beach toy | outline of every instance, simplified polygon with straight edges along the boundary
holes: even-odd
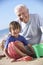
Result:
[[[43,57],[43,43],[39,43],[41,44],[37,44],[32,46],[35,52],[37,58]]]

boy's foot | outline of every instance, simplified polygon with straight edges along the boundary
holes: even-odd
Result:
[[[24,56],[26,57],[23,57],[19,59],[16,60],[18,61],[31,61],[33,58],[29,56]]]
[[[11,62],[15,62],[17,60],[13,59],[10,59]]]

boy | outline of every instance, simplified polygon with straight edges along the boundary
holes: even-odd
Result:
[[[28,54],[28,52],[25,47],[25,45],[29,45],[28,44],[27,40],[22,36],[20,35],[19,34],[21,30],[21,27],[19,23],[15,21],[12,21],[9,25],[9,30],[11,34],[9,35],[6,41],[4,49],[5,53],[5,55],[15,60],[22,57],[33,54],[30,52]]]

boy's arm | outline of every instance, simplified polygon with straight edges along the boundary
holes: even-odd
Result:
[[[4,48],[4,53],[7,58],[9,57],[10,59],[9,53],[8,55],[8,50]]]
[[[14,48],[18,55],[22,57],[27,55],[24,53],[19,49],[18,49],[15,45]]]
[[[19,48],[23,53],[27,54],[27,50],[22,42],[19,41],[15,41],[15,42]]]

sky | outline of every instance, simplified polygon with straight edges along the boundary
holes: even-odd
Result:
[[[14,14],[14,9],[16,5],[23,4],[24,4],[29,8],[29,12],[33,14],[34,13],[39,14],[43,19],[43,0],[0,0],[0,30],[7,28],[8,28],[9,24],[12,20],[16,20],[17,17],[15,13]]]

